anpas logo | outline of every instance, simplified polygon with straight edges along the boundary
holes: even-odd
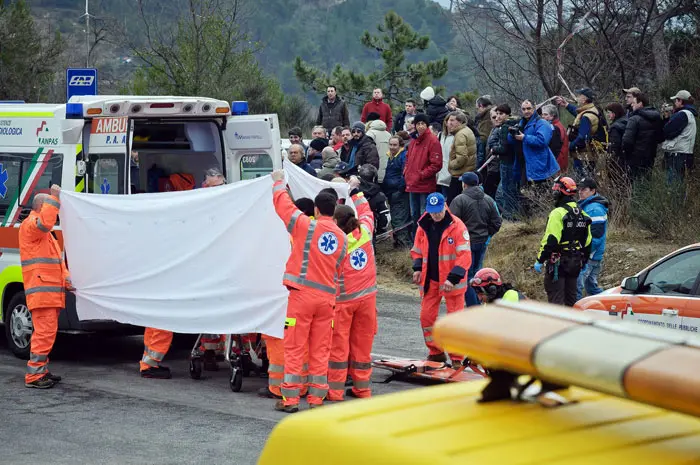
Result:
[[[247,135],[239,134],[238,132],[234,132],[234,137],[239,140],[262,140],[263,138],[259,135]]]
[[[72,76],[68,85],[71,86],[86,86],[84,87],[91,86],[94,82],[94,76],[78,75],[74,75],[76,76]]]
[[[38,140],[39,145],[58,145],[59,139],[55,137],[42,137],[39,135],[43,132],[49,132],[49,129],[47,125],[46,121],[42,121],[41,125],[36,129],[36,133]]]

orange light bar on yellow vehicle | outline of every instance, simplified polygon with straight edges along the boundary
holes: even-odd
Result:
[[[434,340],[448,352],[462,354],[490,369],[532,376],[541,380],[562,385],[573,385],[700,417],[700,339],[670,330],[641,326],[636,323],[603,320],[559,307],[535,302],[514,303],[499,301],[497,303],[449,315],[439,320],[434,329]]]

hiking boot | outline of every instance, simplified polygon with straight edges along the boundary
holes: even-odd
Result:
[[[209,349],[204,351],[203,362],[203,369],[206,371],[219,371],[219,366],[218,366],[216,354],[214,350]]]
[[[280,400],[278,401],[277,401],[274,407],[275,411],[280,411],[286,413],[295,413],[299,411],[299,406],[297,405],[292,405],[286,406],[284,405],[284,401]]]
[[[351,389],[347,389],[345,394],[346,396],[351,398],[360,399],[365,398],[359,396]]]
[[[260,388],[257,392],[257,395],[260,397],[274,399],[282,399],[282,396],[277,395],[270,391],[271,390],[267,387],[262,387],[264,388]]]
[[[318,407],[323,407],[323,404],[309,404],[308,408],[311,409],[320,408]]]
[[[438,354],[431,354],[427,357],[427,361],[437,362],[441,362],[446,363],[447,361],[447,357],[445,353],[442,353]]]
[[[45,376],[52,380],[56,383],[60,382],[62,379],[62,377],[51,373],[50,372],[45,375]]]
[[[157,367],[151,367],[146,370],[142,370],[140,373],[142,378],[165,379],[169,379],[172,377],[171,372],[169,368],[164,366]]]
[[[35,381],[27,383],[25,381],[25,387],[30,388],[45,389],[49,389],[55,386],[57,382],[50,378],[48,374]]]

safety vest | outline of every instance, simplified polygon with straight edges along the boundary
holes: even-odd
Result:
[[[512,302],[519,302],[520,299],[518,291],[512,289],[507,291],[506,291],[501,299],[502,300]]]
[[[68,273],[62,258],[62,251],[57,241],[51,233],[52,229],[56,222],[61,203],[57,197],[51,196],[45,200],[39,213],[32,211],[29,215],[21,224],[19,230],[19,246],[23,280],[27,305],[30,310],[41,308],[65,308],[65,290]]]
[[[336,297],[336,302],[346,302],[355,300],[377,293],[375,253],[372,241],[372,234],[374,222],[374,216],[368,202],[362,192],[351,197],[357,210],[361,226],[347,235],[348,243],[347,255],[339,278],[338,293]]]
[[[462,221],[447,210],[446,214],[452,218],[451,224],[443,231],[438,251],[439,275],[440,286],[444,283],[451,272],[465,277],[449,292],[440,291],[442,295],[455,295],[466,292],[468,281],[466,274],[471,265],[471,249],[469,235],[466,227]],[[421,223],[428,217],[426,212],[419,222],[413,247],[411,251],[412,259],[420,265],[423,279],[428,281],[428,262],[429,246],[428,237]],[[420,287],[422,293],[424,285]]]
[[[291,288],[328,295],[334,300],[336,294],[337,280],[341,270],[342,263],[346,256],[347,242],[345,235],[329,217],[321,217],[316,220],[312,220],[301,212],[293,203],[285,188],[283,181],[278,181],[273,186],[273,199],[275,210],[286,226],[288,231],[292,238],[292,249],[283,278],[283,284]]]

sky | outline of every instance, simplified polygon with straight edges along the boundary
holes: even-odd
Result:
[[[437,3],[438,3],[444,7],[449,7],[450,0],[433,0]]]

